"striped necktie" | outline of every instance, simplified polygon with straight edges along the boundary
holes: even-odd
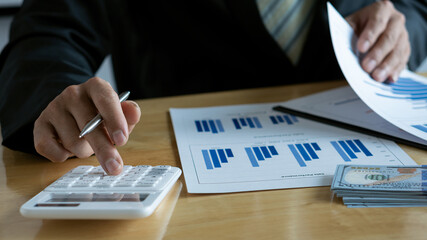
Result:
[[[258,7],[265,26],[276,41],[283,50],[294,65],[297,65],[313,18],[313,14],[316,0],[257,0]]]

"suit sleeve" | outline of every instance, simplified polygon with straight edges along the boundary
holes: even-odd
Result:
[[[9,42],[0,56],[0,121],[2,130],[3,144],[11,149],[35,153],[33,138],[33,126],[35,121],[46,106],[51,101],[69,85],[80,84],[93,76],[105,57],[110,52],[108,21],[103,1],[71,0],[30,0],[24,2],[21,9],[17,14],[12,22]]]
[[[402,0],[398,1],[393,2],[396,9],[405,15],[406,21],[406,27],[409,34],[409,38],[411,46],[411,55],[408,64],[409,70],[415,71],[427,56],[427,0]]]

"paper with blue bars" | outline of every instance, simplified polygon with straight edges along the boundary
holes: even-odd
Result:
[[[353,46],[355,42],[355,36],[353,30],[341,15],[328,2],[328,10],[331,36],[336,56],[343,73],[352,88],[357,94],[373,111],[386,120],[399,128],[424,140],[427,140],[427,78],[418,75],[406,70],[403,71],[396,82],[389,84],[376,82],[360,67],[359,58]]]
[[[321,186],[330,185],[337,164],[411,165],[417,164],[393,142],[308,120],[291,115],[273,111],[272,107],[282,103],[259,104],[180,109],[174,108],[170,109],[174,130],[188,191],[192,193],[216,193]]]

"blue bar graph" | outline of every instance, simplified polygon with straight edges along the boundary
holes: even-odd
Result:
[[[268,146],[268,150],[269,149],[271,154],[274,155],[278,155],[278,152],[277,152],[275,147],[273,146]]]
[[[359,139],[355,139],[353,140],[346,140],[332,141],[330,142],[334,148],[341,157],[345,162],[349,162],[353,159],[358,159],[358,157],[355,153],[362,153],[366,156],[369,157],[374,156]]]
[[[212,131],[212,133],[218,133],[218,131],[215,124],[213,120],[209,120],[208,123],[209,121],[209,125]]]
[[[246,147],[245,150],[253,167],[259,167],[259,165],[251,149],[252,148]]]
[[[286,122],[288,125],[292,125],[293,123],[291,120],[289,116],[285,115],[283,116],[286,121]]]
[[[360,152],[360,149],[356,146],[354,142],[350,140],[346,140],[346,142],[354,152]]]
[[[312,144],[311,142],[311,146],[317,151],[321,150],[321,149],[317,143],[313,142]]]
[[[228,161],[224,150],[222,149],[218,149],[217,152],[218,150],[218,154],[220,158],[222,164],[223,163],[228,163]]]
[[[195,122],[197,131],[199,132],[203,132],[203,129],[200,121],[196,120]]]
[[[338,142],[340,145],[351,159],[355,159],[358,157],[355,154],[348,146],[344,141],[338,141]]]
[[[301,167],[305,167],[306,165],[306,161],[310,161],[314,159],[319,159],[319,155],[315,152],[322,150],[321,149],[317,143],[313,142],[314,143],[304,143],[292,144],[288,144],[288,146],[295,159],[296,159],[298,163]]]
[[[270,118],[273,124],[278,124],[279,123],[276,117],[274,116],[270,116]]]
[[[350,158],[349,158],[338,144],[336,141],[331,141],[332,146],[333,146],[338,153],[345,162],[349,162],[351,161]]]
[[[214,149],[213,149],[209,150],[209,151],[211,158],[213,164],[215,168],[220,168],[221,166],[217,153]]]
[[[206,167],[209,171],[215,168],[221,168],[222,166],[221,164],[227,163],[230,161],[227,159],[234,157],[234,154],[233,154],[231,149],[227,148],[225,149],[208,149],[210,150],[204,149],[203,148],[202,153]]]
[[[231,150],[232,149],[225,149],[227,157],[234,157],[234,155]]]
[[[297,117],[294,115],[289,115],[292,121],[294,122],[298,122],[299,121]]]
[[[259,148],[261,149],[263,156],[264,154],[265,158],[270,158],[272,157],[269,151],[266,146],[263,146]]]
[[[252,147],[253,150],[258,160],[262,161],[265,160],[263,154],[262,155],[261,151],[259,147]]]
[[[284,123],[288,125],[292,125],[297,122],[298,122],[298,118],[296,116],[292,115],[288,114],[290,115],[273,115],[269,116],[270,119],[273,124],[275,125],[279,124]]]
[[[213,169],[213,168],[210,158],[209,154],[207,150],[202,150],[203,157],[205,162],[206,167],[209,171],[209,169]]]
[[[219,131],[222,132],[224,132],[224,129],[222,123],[219,119],[216,119],[215,122],[217,126]]]
[[[239,118],[239,121],[242,126],[247,126],[247,122],[246,122],[245,118]]]
[[[422,124],[418,125],[412,125],[412,127],[413,127],[424,132],[427,132],[427,124],[421,125]]]
[[[251,128],[262,128],[262,125],[258,117],[246,117],[244,118],[233,118],[232,121],[234,125],[236,130],[240,130],[246,127]]]
[[[209,132],[215,134],[217,134],[221,132],[224,132],[224,128],[222,124],[221,120],[217,119],[214,120],[210,119],[208,120],[196,120],[194,121],[196,128],[197,132],[201,132],[201,133],[205,132]]]
[[[299,152],[306,161],[311,161],[311,159],[307,152],[306,151],[301,144],[295,144],[295,145],[297,148]]]
[[[259,167],[259,162],[261,161],[262,162],[266,160],[266,159],[270,159],[274,156],[275,156],[279,155],[275,147],[271,145],[269,146],[263,146],[245,147],[245,149],[246,153],[249,159],[252,166],[255,167]]]
[[[354,140],[353,140],[360,149],[365,155],[369,157],[369,156],[373,156],[373,155],[364,145],[360,140],[356,139]]]
[[[303,159],[302,158],[297,150],[294,145],[290,144],[288,146],[298,163],[301,167],[305,167],[307,166]]]
[[[255,128],[255,126],[251,118],[246,118],[247,121],[250,128]]]
[[[313,149],[312,145],[311,145],[308,143],[304,143],[303,145],[304,147],[307,151],[312,159],[319,159],[318,155],[315,153],[315,149]]]
[[[203,131],[205,132],[209,132],[210,130],[208,123],[206,120],[202,120]]]
[[[392,83],[379,85],[380,86],[374,85],[384,90],[390,92],[390,94],[376,93],[376,95],[381,97],[395,99],[402,99],[410,101],[413,109],[427,109],[427,84],[408,77],[400,77],[396,82]],[[412,126],[419,129],[423,127],[423,125],[416,125]]]
[[[242,129],[241,125],[240,125],[238,120],[235,118],[232,119],[234,125],[237,130],[238,130]],[[245,121],[245,125],[246,127],[246,123]]]
[[[258,118],[259,117],[254,117],[253,120],[255,124],[256,127],[258,128],[262,128],[262,126]]]

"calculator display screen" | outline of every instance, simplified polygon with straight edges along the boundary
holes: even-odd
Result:
[[[149,194],[131,193],[112,193],[108,194],[104,193],[65,193],[67,194],[61,193],[53,193],[50,197],[46,202],[54,203],[63,202],[142,202],[147,198]]]

